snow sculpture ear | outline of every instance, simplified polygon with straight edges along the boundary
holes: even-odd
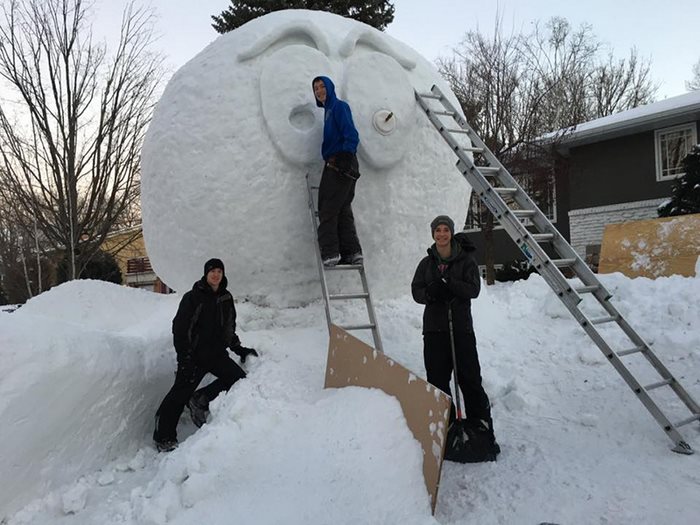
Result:
[[[345,92],[346,98],[351,107],[354,121],[360,137],[359,155],[373,167],[384,169],[391,167],[402,159],[413,140],[413,134],[416,127],[415,108],[416,104],[413,86],[404,68],[392,57],[380,52],[364,50],[355,54],[346,62],[345,77]]]

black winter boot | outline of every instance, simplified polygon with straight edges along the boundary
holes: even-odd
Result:
[[[206,424],[207,417],[209,413],[208,406],[208,400],[204,394],[195,392],[188,402],[188,407],[190,411],[190,415],[193,422],[197,427],[202,427],[205,422]]]

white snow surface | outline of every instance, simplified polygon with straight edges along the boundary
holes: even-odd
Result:
[[[144,236],[154,271],[172,288],[183,293],[192,284],[188,276],[201,272],[204,260],[216,256],[227,262],[227,274],[239,285],[238,295],[262,305],[300,306],[316,298],[315,233],[309,214],[306,173],[317,186],[322,168],[321,148],[324,111],[316,106],[310,82],[318,75],[328,75],[335,83],[339,97],[349,102],[360,137],[359,156],[361,176],[357,184],[353,209],[368,274],[375,284],[373,292],[377,298],[397,297],[404,291],[403,275],[411,270],[430,238],[429,221],[438,214],[450,214],[457,224],[463,223],[471,188],[455,167],[456,157],[417,105],[413,89],[426,93],[436,83],[458,108],[456,99],[433,65],[404,43],[365,24],[320,11],[290,10],[270,13],[216,39],[171,78],[157,107],[142,150],[142,203]],[[279,288],[263,276],[271,272],[284,276],[284,288]],[[392,126],[381,126],[390,132],[379,132],[373,122],[392,114]]]
[[[484,384],[492,400],[496,434],[503,450],[497,462],[471,465],[444,463],[436,515],[432,517],[421,469],[421,449],[410,433],[397,401],[377,390],[355,388],[323,390],[328,336],[321,302],[298,308],[278,308],[238,302],[239,334],[244,344],[261,350],[261,357],[246,364],[249,376],[213,402],[209,422],[198,431],[184,414],[179,428],[180,448],[169,454],[157,454],[150,443],[154,411],[172,383],[175,362],[169,326],[180,296],[164,296],[95,281],[73,281],[41,294],[13,313],[0,313],[0,522],[7,524],[308,524],[535,524],[543,522],[566,524],[695,524],[700,513],[700,455],[682,456],[668,450],[672,443],[544,283],[536,274],[526,281],[486,287],[473,306]],[[653,280],[601,274],[617,305],[697,401],[700,395],[700,278],[664,277]],[[405,296],[376,303],[386,353],[422,377],[421,307]],[[700,449],[698,424],[682,427],[693,449]],[[674,420],[687,416],[677,402],[668,406]],[[282,276],[267,276],[280,287]],[[623,347],[622,338],[610,335],[615,344]],[[342,315],[358,314],[349,308]]]

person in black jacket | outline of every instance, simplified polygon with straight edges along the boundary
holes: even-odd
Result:
[[[258,355],[254,349],[243,347],[236,333],[236,312],[232,295],[227,289],[227,281],[222,260],[214,258],[205,263],[203,277],[193,285],[192,290],[184,294],[172,323],[172,329],[175,349],[177,353],[177,370],[174,384],[163,400],[156,414],[156,424],[153,436],[158,451],[171,451],[178,446],[176,427],[185,406],[189,402],[195,423],[199,426],[204,423],[209,402],[221,392],[227,390],[238,380],[246,377],[245,371],[228,356],[227,347],[241,357],[242,363],[248,355]],[[213,383],[195,392],[196,388],[208,372],[218,377]]]
[[[486,433],[493,458],[500,450],[495,440],[489,399],[483,387],[471,312],[471,300],[479,296],[481,279],[474,254],[475,248],[465,234],[459,234],[457,239],[454,235],[454,224],[451,218],[441,214],[431,222],[431,232],[435,242],[428,250],[428,255],[421,260],[416,270],[411,286],[414,300],[425,306],[423,317],[424,359],[428,382],[450,395],[450,383],[453,367],[448,310],[452,310],[457,379],[464,398],[467,424]],[[451,403],[450,424],[455,420],[455,404]]]

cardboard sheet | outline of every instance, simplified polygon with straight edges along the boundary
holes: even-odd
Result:
[[[423,448],[423,472],[426,486],[431,498],[432,509],[434,514],[436,504],[450,408],[450,397],[414,374],[409,370],[337,326],[332,325],[331,330],[325,382],[325,388],[338,388],[348,386],[356,386],[378,388],[399,400],[409,428]]]
[[[700,214],[687,215],[607,225],[604,231],[598,271],[602,273],[620,272],[630,277],[642,276],[652,278],[677,274],[689,277],[695,276],[697,261],[700,254]]]

